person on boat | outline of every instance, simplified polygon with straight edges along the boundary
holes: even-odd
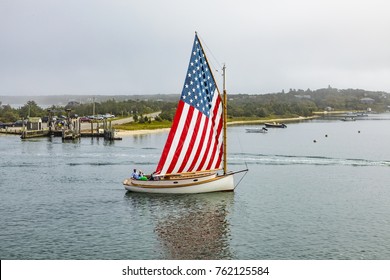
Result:
[[[144,181],[148,180],[146,176],[143,175],[145,174],[141,171],[139,171],[138,180],[143,180]]]
[[[155,175],[157,172],[156,170],[155,172],[153,172],[150,176],[149,180],[152,181],[156,181],[160,179],[159,177]]]
[[[132,178],[138,180],[139,178],[139,174],[138,174],[136,169],[134,169],[132,174],[131,177]]]

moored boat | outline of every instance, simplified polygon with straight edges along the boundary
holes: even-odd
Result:
[[[265,123],[265,126],[269,128],[287,128],[287,126],[283,123],[271,122],[273,123]]]
[[[344,117],[340,120],[345,121],[354,121],[357,119],[354,117]]]

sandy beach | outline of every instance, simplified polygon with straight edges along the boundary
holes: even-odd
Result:
[[[159,133],[163,132],[168,131],[171,129],[169,128],[163,128],[161,129],[140,130],[123,130],[117,129],[115,130],[118,137],[130,136],[137,135],[148,134],[155,133]]]

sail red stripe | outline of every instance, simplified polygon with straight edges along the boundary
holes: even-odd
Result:
[[[188,148],[187,152],[178,171],[178,173],[184,172],[183,171],[189,160],[195,161],[194,160],[194,158],[191,159],[190,157],[192,152],[193,151],[197,135],[198,135],[199,128],[201,121],[202,117],[202,113],[201,112],[197,110],[197,116],[194,116],[194,120],[196,117],[196,123],[194,129]]]
[[[217,96],[216,99],[216,103],[213,111],[213,115],[215,118],[218,114],[218,110],[219,111],[221,105],[221,101],[222,101],[220,96]]]
[[[216,169],[220,168],[222,160],[223,152],[223,147],[225,143],[222,143],[221,147],[220,148],[218,160],[216,164],[216,167],[214,168],[218,168]]]
[[[222,113],[218,113],[220,108],[220,110],[223,110],[222,105],[223,107],[221,96],[218,96],[217,105],[216,107],[217,111],[215,114],[216,115],[220,115],[218,130],[217,135],[217,139],[219,140],[221,136],[221,134],[223,130],[223,115]],[[223,155],[223,147],[225,144],[222,138],[221,140],[220,150],[218,154],[218,156],[217,154],[218,159],[214,167],[216,169],[217,169],[221,168],[221,164]]]
[[[157,166],[156,170],[158,173],[162,170],[165,163],[171,147],[178,125],[179,124],[183,109],[185,103],[184,102],[180,100],[178,104],[178,105],[174,120],[171,128],[164,148],[159,162]]]
[[[219,168],[219,165],[211,166],[215,159],[216,154],[217,152],[218,146],[220,143],[220,136],[222,131],[223,123],[223,117],[219,118],[219,123],[217,124],[215,124],[215,120],[218,115],[219,117],[219,113],[218,113],[221,108],[221,104],[222,100],[221,100],[220,96],[218,96],[216,101],[216,105],[215,105],[213,114],[215,117],[213,122],[216,127],[218,125],[215,137],[215,141],[212,155],[211,159],[207,168],[208,169],[214,169]],[[222,154],[218,154],[219,159],[221,156],[222,158]]]
[[[220,124],[216,124],[216,117],[217,117],[221,99],[219,96],[216,96],[213,113],[211,121],[212,128],[208,131],[210,131],[210,136],[208,140],[207,147],[207,148],[204,154],[200,166],[199,164],[200,169],[210,169],[209,167],[204,168],[204,166],[209,166],[214,160],[213,156],[216,154],[212,151],[216,148],[217,142],[216,135],[220,132],[222,127],[217,127],[215,126]],[[209,157],[209,162],[206,162],[210,151],[210,148],[212,153],[213,153],[211,157]],[[215,139],[213,147],[211,147],[211,145],[213,138]]]
[[[223,126],[222,118],[221,118],[218,125],[216,133],[214,136],[215,140],[214,145],[210,159],[209,163],[208,164],[206,169],[210,170],[211,169],[215,169],[216,167],[217,166],[212,166],[212,162],[213,163],[217,152],[219,141],[220,134],[222,130],[222,124]]]
[[[207,147],[205,153],[204,152],[202,160],[199,166],[200,168],[201,171],[202,169],[205,164],[206,159],[208,155],[210,148],[211,140],[212,140],[210,136],[206,145],[207,145]]]
[[[179,139],[180,139],[177,146],[170,164],[167,170],[167,173],[172,173],[174,170],[179,158],[183,148],[183,145],[187,136],[190,125],[193,120],[194,110],[196,109],[192,106],[189,106],[188,112],[186,116],[181,116],[182,118],[186,117],[185,123]],[[184,152],[186,152],[186,151],[182,151]]]

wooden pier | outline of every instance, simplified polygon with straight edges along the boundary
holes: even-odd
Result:
[[[103,138],[108,141],[117,140],[122,140],[122,138],[117,136],[115,131],[110,120],[96,121],[86,124],[82,125],[79,119],[68,119],[66,125],[60,126],[54,125],[54,123],[49,123],[39,127],[41,129],[30,129],[26,126],[13,128],[0,129],[0,133],[5,134],[10,134],[19,135],[23,139],[27,139],[39,137],[46,137],[51,136],[58,137],[62,137],[63,140],[74,140],[81,137],[90,137]]]
[[[20,127],[6,127],[8,128],[4,128],[0,129],[0,133],[3,134],[20,135],[21,135],[22,131],[22,128]]]
[[[103,123],[104,139],[107,140],[122,140],[122,138],[118,137],[115,130],[112,126],[112,122],[111,121],[106,119]]]
[[[40,137],[45,137],[50,135],[50,131],[47,129],[44,129],[40,130],[22,130],[21,135],[21,139],[35,138]]]

